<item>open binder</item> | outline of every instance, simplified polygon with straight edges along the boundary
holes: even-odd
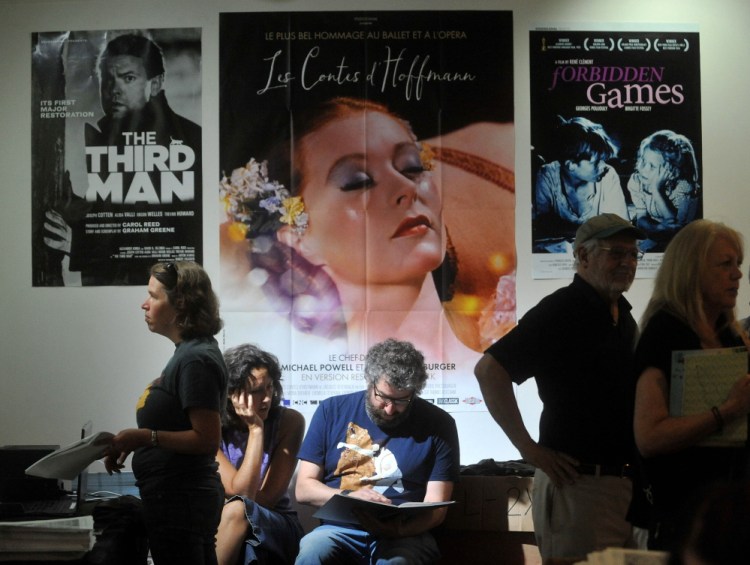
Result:
[[[425,512],[437,507],[453,504],[455,501],[431,502],[407,502],[397,505],[366,500],[336,493],[324,505],[314,513],[313,517],[323,520],[347,524],[360,524],[355,514],[355,510],[365,511],[382,520],[390,518],[398,514],[409,514]]]
[[[748,350],[744,347],[715,349],[674,351],[672,355],[672,370],[670,392],[670,415],[681,416],[704,412],[723,403],[729,391],[736,381],[748,373]],[[745,444],[748,436],[748,423],[746,417],[726,424],[722,431],[718,431],[698,444],[704,446],[720,446],[737,447]]]

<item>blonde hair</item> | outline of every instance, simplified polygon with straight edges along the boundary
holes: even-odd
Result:
[[[684,322],[702,338],[707,337],[703,335],[709,328],[713,330],[706,317],[702,292],[702,274],[707,269],[708,253],[713,243],[720,238],[726,239],[736,250],[741,262],[744,254],[742,237],[740,233],[725,224],[704,219],[700,219],[690,223],[680,230],[668,244],[654,282],[654,290],[641,320],[641,327],[645,327],[654,314],[661,310],[665,310]],[[734,307],[725,311],[723,325],[719,330],[729,327],[738,335],[742,333],[737,323]]]

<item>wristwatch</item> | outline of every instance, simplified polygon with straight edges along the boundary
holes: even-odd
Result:
[[[348,496],[352,491],[351,489],[343,489],[340,494],[345,495],[343,496]]]

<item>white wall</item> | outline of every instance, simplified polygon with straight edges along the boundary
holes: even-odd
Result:
[[[63,444],[73,441],[83,419],[92,418],[96,429],[115,431],[134,425],[135,403],[146,383],[155,378],[173,349],[170,341],[147,332],[139,307],[145,296],[144,287],[84,288],[31,288],[30,35],[33,31],[167,27],[203,27],[203,91],[204,177],[208,187],[218,176],[218,130],[212,117],[218,114],[218,15],[220,11],[272,11],[382,9],[456,9],[454,0],[243,0],[0,0],[0,109],[0,261],[0,445],[12,443]],[[698,23],[701,36],[705,217],[725,222],[750,236],[746,213],[750,208],[750,194],[743,176],[750,119],[745,101],[750,90],[750,44],[745,37],[750,25],[750,4],[742,0],[462,0],[459,9],[506,9],[514,13],[516,128],[517,248],[530,249],[530,206],[528,30],[540,24],[599,23]],[[484,458],[513,459],[520,457],[487,413],[456,413],[464,464]],[[530,256],[521,252],[518,262],[519,314],[523,314],[543,296],[568,281],[532,281]],[[205,189],[205,266],[214,278],[218,272],[218,212],[213,190]],[[536,433],[540,406],[532,384],[518,389],[529,428]],[[650,280],[638,280],[628,295],[639,318],[650,292]],[[741,316],[749,314],[750,285],[744,283],[738,302]]]

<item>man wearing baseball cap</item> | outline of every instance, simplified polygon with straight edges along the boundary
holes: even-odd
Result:
[[[634,373],[633,352],[638,329],[628,302],[622,295],[634,281],[637,264],[642,255],[636,244],[645,235],[628,221],[613,213],[592,217],[578,228],[574,245],[576,273],[571,284],[548,295],[527,312],[512,331],[488,348],[474,370],[490,413],[528,463],[536,467],[532,497],[532,510],[537,542],[544,563],[551,559],[583,559],[588,553],[608,547],[639,547],[626,516],[632,494],[630,465],[635,453],[633,434]],[[534,377],[543,406],[538,441],[533,440],[525,426],[512,387]]]

